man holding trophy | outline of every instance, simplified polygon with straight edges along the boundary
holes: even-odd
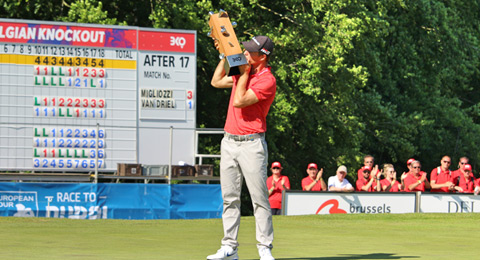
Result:
[[[266,117],[276,94],[276,80],[272,73],[268,62],[273,52],[274,44],[268,36],[257,36],[246,42],[242,42],[245,50],[243,54],[248,64],[238,66],[239,75],[228,76],[226,69],[232,71],[229,66],[227,57],[223,56],[216,68],[211,81],[212,86],[216,88],[232,88],[224,130],[225,134],[221,144],[220,178],[224,207],[222,217],[223,221],[224,235],[221,248],[214,254],[206,258],[210,260],[238,260],[237,248],[239,244],[237,240],[240,222],[240,198],[243,179],[245,179],[252,201],[256,223],[256,238],[258,242],[257,246],[261,260],[274,260],[271,251],[273,239],[273,230],[271,210],[268,198],[268,190],[266,185],[268,156],[267,144],[265,140],[266,124]],[[226,44],[218,35],[213,35],[216,48],[222,51],[221,45],[228,46],[236,45],[230,38]],[[234,35],[233,31],[229,31],[228,36]]]

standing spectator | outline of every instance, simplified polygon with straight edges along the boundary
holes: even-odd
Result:
[[[452,173],[449,169],[451,162],[451,158],[448,156],[443,156],[441,160],[441,166],[438,167],[432,170],[430,176],[430,184],[432,188],[430,192],[452,192],[455,190],[455,186],[453,178]]]
[[[474,184],[475,180],[471,173],[472,173],[472,168],[470,164],[464,164],[462,167],[462,175],[457,177],[458,179],[458,186],[455,186],[455,190],[460,193],[473,193],[474,191]]]
[[[356,182],[356,190],[358,191],[362,191],[371,192],[378,191],[379,186],[378,188],[379,179],[381,172],[378,171],[378,166],[375,166],[373,169],[369,166],[364,166],[363,168],[362,166],[363,172],[363,178],[359,178]]]
[[[248,63],[239,67],[240,75],[228,76],[225,71],[225,59],[220,60],[214,72],[211,82],[212,87],[224,89],[231,88],[230,97],[224,130],[225,135],[221,143],[220,180],[223,202],[223,211],[222,215],[224,234],[220,248],[215,254],[207,256],[207,259],[238,259],[238,235],[241,217],[240,205],[241,199],[242,180],[245,180],[252,201],[256,227],[257,247],[261,260],[274,260],[271,250],[274,237],[272,218],[266,182],[267,178],[267,170],[268,150],[265,135],[267,129],[266,118],[276,93],[276,80],[268,63],[274,48],[274,44],[268,36],[255,36],[250,41],[242,43],[245,49],[244,54]],[[219,49],[218,40],[214,45]]]
[[[271,208],[272,215],[280,215],[282,206],[282,190],[290,190],[290,183],[288,177],[281,174],[283,169],[280,162],[274,162],[271,166],[272,175],[267,178],[267,186],[269,194],[269,200]]]
[[[404,190],[405,189],[404,182],[405,179],[408,175],[409,174],[413,172],[411,167],[411,163],[414,163],[412,162],[417,161],[413,158],[409,158],[411,159],[407,160],[407,167],[408,171],[407,172],[403,172],[401,176],[401,182],[402,190]]]
[[[384,179],[380,181],[380,185],[381,191],[388,192],[398,192],[402,190],[402,186],[396,179],[396,172],[393,165],[391,164],[385,164],[384,167],[383,172],[385,176],[385,178]],[[408,166],[408,161],[407,164]]]
[[[464,173],[462,169],[463,169],[464,165],[465,165],[469,163],[469,158],[464,156],[459,159],[458,165],[458,169],[454,171],[452,171],[452,176],[454,179],[454,184],[457,185],[458,185],[458,177],[462,176]],[[471,172],[472,177],[473,177],[473,173]]]
[[[310,163],[307,167],[306,173],[307,171],[308,176],[303,179],[302,180],[302,189],[305,191],[326,191],[326,184],[323,179],[322,177],[323,173],[323,167],[319,172],[317,165],[314,163]]]
[[[421,170],[421,166],[420,162],[416,160],[417,161],[415,161],[411,163],[411,167],[412,171],[410,171],[407,175],[404,180],[404,191],[408,192],[412,192],[419,191],[423,192],[431,188],[430,184],[427,179],[427,173],[422,171]]]
[[[347,170],[346,166],[342,165],[338,167],[338,168],[335,176],[331,176],[328,180],[328,190],[331,191],[346,192],[350,192],[354,191],[354,189],[347,179],[345,179],[345,178],[347,174]]]
[[[364,163],[363,161],[364,166],[357,171],[357,178],[359,179],[363,179],[363,167],[368,166],[371,168],[369,169],[373,169],[374,165],[374,157],[371,155],[365,155],[364,158]]]

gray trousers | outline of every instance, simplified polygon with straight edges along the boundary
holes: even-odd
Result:
[[[256,238],[258,242],[257,247],[265,246],[271,248],[273,240],[273,230],[271,210],[268,198],[268,190],[266,184],[267,175],[268,151],[266,142],[264,136],[254,138],[253,140],[243,141],[234,140],[226,136],[222,139],[221,148],[220,177],[223,202],[224,207],[222,216],[224,231],[224,237],[222,240],[222,245],[228,245],[235,248],[239,245],[237,240],[241,216],[240,207],[241,203],[240,198],[243,179],[245,179],[252,201],[256,225]]]

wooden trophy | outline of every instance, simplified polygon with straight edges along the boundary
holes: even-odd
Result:
[[[220,53],[219,58],[222,59],[226,58],[225,67],[225,71],[228,76],[236,75],[241,74],[238,67],[248,63],[243,53],[233,28],[237,25],[235,22],[231,22],[228,15],[226,11],[220,9],[219,13],[209,12],[210,16],[209,24],[210,28],[208,35],[218,42],[219,50]]]

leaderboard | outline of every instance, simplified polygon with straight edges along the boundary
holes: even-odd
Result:
[[[167,164],[171,158],[194,163],[194,148],[196,85],[196,35],[195,31],[163,30],[146,28],[29,21],[0,19],[0,170],[63,171],[115,171],[118,163]]]

